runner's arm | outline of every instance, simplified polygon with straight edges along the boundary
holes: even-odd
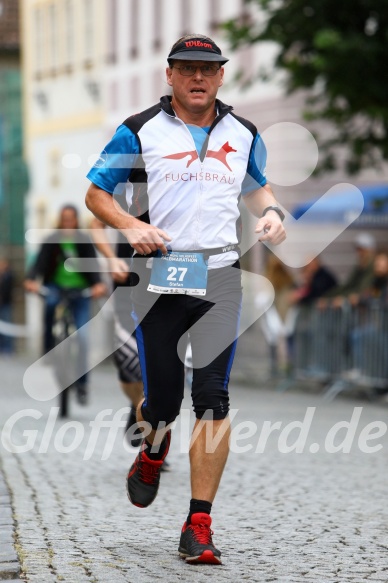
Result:
[[[272,191],[268,183],[242,197],[249,211],[255,216],[260,218],[255,227],[255,233],[260,233],[264,231],[264,235],[260,236],[259,240],[263,242],[267,241],[276,245],[281,243],[285,240],[286,236],[285,230],[280,217],[276,211],[270,210],[262,217],[263,211],[270,206],[279,206]]]
[[[149,254],[160,249],[163,254],[168,253],[164,241],[171,241],[171,237],[163,230],[139,220],[124,211],[115,201],[112,195],[98,187],[95,183],[91,183],[86,195],[85,202],[88,209],[101,221],[107,225],[119,230],[127,239],[138,254],[143,255]]]
[[[108,239],[105,228],[107,225],[95,217],[91,222],[90,227],[91,229],[90,234],[97,249],[102,255],[108,259],[110,269],[113,280],[119,283],[125,283],[128,277],[128,265],[124,260],[117,257],[113,246]]]

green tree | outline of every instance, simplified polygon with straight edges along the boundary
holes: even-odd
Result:
[[[304,113],[306,120],[319,119],[331,121],[334,129],[333,136],[320,142],[322,161],[318,170],[332,170],[338,166],[337,155],[339,145],[346,145],[345,167],[349,173],[354,174],[367,167],[381,168],[382,162],[388,160],[388,0],[245,0],[246,5],[257,4],[264,18],[246,18],[227,22],[223,25],[233,48],[265,41],[275,41],[279,46],[274,72],[281,70],[286,71],[286,91],[290,93],[300,90],[307,90],[306,109]]]

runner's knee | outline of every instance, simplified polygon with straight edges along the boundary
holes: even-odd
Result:
[[[179,414],[181,406],[182,399],[177,399],[172,402],[165,400],[157,403],[148,401],[143,403],[141,407],[141,412],[143,419],[149,423],[152,427],[154,429],[160,428],[160,424],[164,424],[167,425],[173,422]]]
[[[193,394],[193,407],[197,419],[207,419],[220,420],[226,418],[229,412],[229,395],[227,390],[223,387],[218,388],[214,387],[210,388],[205,386],[200,390],[196,390]]]

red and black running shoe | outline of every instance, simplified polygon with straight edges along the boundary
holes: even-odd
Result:
[[[222,564],[221,557],[221,552],[213,546],[212,537],[213,532],[210,527],[212,522],[211,517],[205,513],[196,513],[191,516],[191,524],[188,525],[185,523],[182,530],[178,551],[181,557],[185,559],[187,563],[194,564],[202,563],[219,565]]]
[[[159,486],[161,468],[167,455],[169,449],[171,438],[171,431],[168,431],[163,439],[166,441],[163,457],[161,460],[152,460],[144,453],[144,439],[139,453],[129,471],[127,478],[127,491],[128,497],[132,504],[139,507],[144,508],[150,505],[154,500],[157,494]]]

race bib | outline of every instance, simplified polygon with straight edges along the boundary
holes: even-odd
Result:
[[[157,256],[153,258],[150,282],[147,289],[152,292],[163,294],[189,294],[202,296],[206,295],[207,278],[207,262],[202,253],[182,252],[169,251],[167,255],[162,255],[159,251]]]

